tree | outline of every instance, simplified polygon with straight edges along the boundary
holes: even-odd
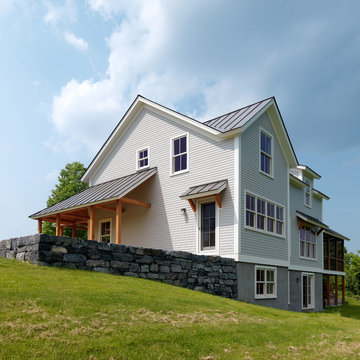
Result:
[[[360,252],[358,249],[356,254],[351,252],[345,254],[345,260],[346,282],[346,288],[350,295],[351,294],[356,295],[360,295]]]
[[[61,170],[58,179],[58,183],[52,191],[47,201],[47,207],[51,206],[76,194],[88,188],[88,184],[81,182],[80,180],[86,169],[82,163],[78,162],[74,162],[72,163],[68,163],[65,168]],[[45,221],[43,228],[43,233],[55,235],[56,231],[55,226],[51,223]],[[77,237],[80,238],[87,239],[87,231],[83,230],[77,230]],[[72,236],[72,230],[65,228],[64,231],[64,236]]]

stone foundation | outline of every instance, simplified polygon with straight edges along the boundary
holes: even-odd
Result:
[[[21,261],[28,261],[34,264],[75,269],[90,270],[106,273],[150,279],[190,289],[213,294],[237,300],[237,279],[236,264],[233,259],[211,256],[202,256],[180,251],[167,251],[155,249],[139,248],[93,241],[83,240],[66,237],[58,237],[45,234],[38,234],[31,236],[21,237],[0,241],[0,256]]]

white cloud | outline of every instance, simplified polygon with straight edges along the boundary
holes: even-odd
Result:
[[[64,5],[55,5],[49,1],[44,2],[44,6],[45,6],[47,11],[43,18],[44,22],[47,24],[51,24],[56,25],[59,21],[71,22],[75,22],[77,18],[77,11],[75,3],[73,0],[65,0]]]
[[[310,14],[305,6],[299,4],[292,11],[299,13],[295,27],[291,16],[281,13],[273,12],[279,21],[269,18],[268,13],[274,9],[269,5],[258,8],[250,2],[230,2],[225,8],[222,1],[199,0],[194,2],[156,0],[150,1],[141,0],[135,1],[88,0],[90,8],[107,19],[111,17],[120,22],[107,41],[109,48],[108,68],[104,77],[97,81],[90,79],[81,82],[72,80],[62,87],[61,92],[54,97],[52,119],[58,131],[59,139],[55,144],[56,150],[77,151],[85,146],[91,155],[95,153],[138,93],[165,105],[184,111],[199,119],[207,119],[275,94],[288,107],[281,107],[284,113],[292,111],[303,99],[308,98],[313,85],[309,80],[323,74],[324,78],[335,73],[329,64],[329,53],[338,56],[340,46],[346,46],[341,36],[349,30],[343,24],[335,11],[324,16],[321,3]],[[319,86],[313,97],[314,107],[320,98],[329,99],[329,89],[325,82],[319,81]],[[301,112],[293,110],[289,120],[301,124]],[[257,23],[252,20],[256,15]],[[357,23],[354,15],[353,24]],[[322,117],[328,121],[330,117]]]
[[[80,37],[76,37],[73,33],[68,32],[64,32],[64,37],[68,44],[72,46],[76,49],[80,51],[86,51],[88,48],[88,43],[81,38]]]

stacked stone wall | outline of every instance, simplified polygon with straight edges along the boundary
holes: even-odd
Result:
[[[52,236],[45,234],[36,235],[16,238],[0,241],[0,257],[5,257],[22,261],[28,261],[34,264],[95,271],[112,274],[136,277],[159,281],[178,286],[230,298],[237,299],[237,276],[235,260],[216,256],[203,256],[180,251],[166,251],[157,249],[139,248],[121,245],[63,237]]]

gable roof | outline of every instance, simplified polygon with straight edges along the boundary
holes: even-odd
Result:
[[[247,126],[257,119],[266,111],[271,109],[269,114],[272,119],[277,119],[277,128],[275,128],[285,155],[291,167],[296,167],[298,163],[295,153],[274,97],[269,98],[205,122],[201,122],[197,120],[161,105],[140,95],[138,95],[96,155],[88,167],[81,179],[82,181],[89,182],[91,176],[116,144],[131,123],[143,108],[146,108],[161,115],[164,115],[174,121],[218,141],[231,137],[245,129],[245,125]]]
[[[48,215],[60,212],[66,209],[80,208],[101,202],[105,200],[109,201],[118,199],[124,196],[151,177],[157,172],[157,167],[137,172],[126,176],[99,184],[88,188],[83,191],[53,205],[31,215],[28,217],[35,219],[44,215]]]

